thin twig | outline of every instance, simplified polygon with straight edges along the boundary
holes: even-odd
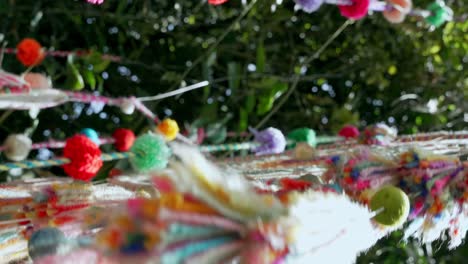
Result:
[[[256,4],[257,0],[252,0],[246,7],[242,12],[231,24],[217,40],[214,44],[212,44],[210,48],[193,62],[191,66],[184,72],[179,80],[174,86],[171,90],[175,89],[188,75],[195,67],[199,64],[217,48],[217,47],[226,37],[236,26],[250,11],[253,7]]]
[[[258,129],[264,125],[284,104],[297,87],[301,78],[301,72],[294,74],[294,79],[292,84],[288,91],[268,114],[268,115],[263,118],[255,127],[255,129]],[[300,64],[299,68],[306,66],[319,57],[324,50],[331,44],[333,40],[337,38],[344,29],[349,25],[354,22],[351,20],[347,20],[344,24],[339,27],[321,47],[310,57]]]
[[[141,101],[154,101],[159,100],[181,94],[196,89],[209,85],[209,81],[203,81],[198,83],[185,87],[166,93],[161,94],[153,96],[143,97],[138,98],[140,102]]]
[[[0,124],[1,124],[15,111],[10,109],[6,111],[5,111],[1,117],[0,118]]]

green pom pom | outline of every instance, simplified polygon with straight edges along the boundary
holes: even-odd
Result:
[[[427,10],[431,12],[431,15],[425,18],[426,22],[431,25],[435,27],[438,27],[445,23],[446,21],[451,20],[453,13],[451,9],[449,7],[445,6],[444,2],[440,1],[436,1],[428,6]]]
[[[408,196],[400,189],[396,187],[392,186],[387,186],[380,189],[371,199],[370,203],[370,207],[372,211],[376,211],[383,210],[374,217],[375,221],[385,226],[398,226],[402,224],[407,218],[409,214],[410,208],[410,204]]]
[[[144,172],[154,170],[163,169],[167,166],[168,160],[171,155],[171,149],[166,145],[165,140],[162,136],[153,134],[146,134],[137,138],[130,151],[136,155],[130,159],[131,164],[136,170]]]
[[[295,143],[291,146],[295,148],[296,143],[302,142],[306,142],[308,144],[313,147],[316,147],[317,143],[316,134],[314,130],[313,129],[305,128],[299,128],[290,132],[287,136],[288,139],[294,141]]]

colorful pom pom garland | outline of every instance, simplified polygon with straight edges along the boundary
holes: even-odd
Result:
[[[351,0],[351,4],[347,5],[337,5],[340,10],[341,15],[347,18],[356,20],[361,19],[367,15],[369,8],[370,4],[370,0]]]
[[[352,125],[346,125],[339,131],[338,135],[346,139],[355,139],[359,137],[360,133],[358,128]]]
[[[158,169],[163,169],[167,166],[168,160],[171,155],[171,152],[169,148],[166,144],[162,136],[155,134],[146,134],[137,138],[130,151],[136,155],[132,158],[130,160],[135,169],[143,172]]]
[[[388,2],[391,6],[390,8],[386,8],[382,13],[385,19],[391,23],[402,23],[405,19],[407,15],[411,12],[412,6],[412,1],[410,0],[388,0]]]
[[[158,124],[157,128],[157,132],[161,133],[166,139],[167,141],[171,141],[175,139],[177,136],[179,132],[179,127],[177,123],[177,122],[171,119],[167,118],[168,119],[164,119],[161,123]]]
[[[99,135],[98,134],[94,129],[90,128],[85,128],[80,131],[80,134],[83,134],[85,136],[97,145],[101,144],[100,143]]]
[[[150,189],[134,189],[116,205],[113,201],[117,194],[108,195],[105,191],[94,192],[91,183],[66,183],[59,187],[52,178],[40,187],[23,183],[35,196],[20,200],[0,200],[0,204],[19,206],[10,216],[20,227],[34,221],[33,227],[52,225],[81,234],[86,233],[86,246],[94,246],[90,259],[102,256],[101,248],[118,259],[122,256],[139,259],[142,255],[160,258],[162,262],[201,263],[222,260],[234,255],[244,263],[278,263],[316,248],[334,245],[335,239],[326,244],[308,235],[317,233],[336,234],[337,241],[354,229],[339,230],[329,222],[344,219],[365,228],[368,240],[353,246],[351,257],[371,246],[391,228],[399,227],[407,217],[435,225],[443,231],[447,228],[446,221],[437,221],[447,215],[457,221],[463,217],[458,214],[446,212],[462,211],[468,187],[465,183],[468,169],[457,159],[410,150],[402,153],[399,161],[369,149],[353,148],[360,144],[387,146],[389,150],[399,142],[407,142],[385,127],[379,126],[366,128],[358,141],[354,141],[346,153],[321,153],[321,148],[313,149],[318,143],[329,142],[324,139],[320,140],[311,129],[304,129],[287,140],[279,129],[269,128],[263,131],[253,131],[256,141],[237,144],[199,146],[202,151],[210,151],[249,149],[272,160],[279,159],[277,172],[284,173],[282,166],[310,165],[320,167],[317,174],[323,173],[323,177],[317,180],[284,178],[279,180],[280,191],[258,189],[258,193],[238,174],[218,168],[203,158],[194,150],[179,150],[175,147],[176,155],[167,174],[136,182]],[[172,151],[165,143],[177,137],[179,130],[176,122],[166,118],[156,129],[157,135],[147,134],[137,138],[130,130],[117,130],[108,143],[114,142],[117,150],[131,152],[102,154],[98,146],[103,143],[94,130],[88,129],[66,141],[63,158],[46,161],[27,161],[0,165],[0,169],[27,168],[61,165],[72,178],[89,182],[100,169],[103,161],[128,158],[136,170],[143,172],[166,168]],[[67,244],[63,236],[73,236],[59,230],[43,229],[33,233],[29,240],[31,257],[40,259],[39,264],[76,258],[87,250],[74,248],[57,257],[58,247]],[[382,11],[389,21],[397,23],[410,13],[411,2],[389,1],[387,6],[365,0],[339,1],[341,14],[352,19],[361,19],[370,10]],[[76,100],[82,102],[102,101],[120,106],[125,114],[132,114],[135,108],[158,123],[159,118],[135,98],[114,99],[78,93],[67,93],[63,102]],[[0,80],[7,86],[6,93],[28,95],[30,88],[44,88],[44,79],[33,81],[0,74]],[[28,137],[20,139],[17,134],[10,146],[5,142],[5,155],[13,160],[22,161],[35,146]],[[423,17],[433,26],[439,26],[451,17],[450,12],[438,5]],[[32,46],[22,49],[22,61],[29,61],[29,67],[37,65],[47,53],[41,47],[36,55]],[[309,12],[317,10],[324,1],[296,0]],[[296,145],[293,154],[297,160],[288,160],[289,153],[276,155],[284,151],[287,145]],[[357,137],[356,128],[339,134],[346,139]],[[450,235],[453,239],[461,229],[450,221]],[[326,224],[319,227],[304,223],[303,218]],[[0,186],[0,198],[15,185],[6,187]],[[311,172],[294,167],[294,173],[301,175]],[[105,198],[103,204],[92,201],[99,195]],[[26,238],[31,230],[18,229]],[[374,229],[373,220],[381,225],[383,229]],[[209,4],[218,5],[228,1],[210,1]],[[291,230],[296,226],[302,227],[296,235]],[[77,223],[89,224],[85,227],[73,227]],[[94,211],[89,205],[95,205],[101,213]],[[257,173],[266,175],[270,173],[264,169]],[[133,188],[133,184],[124,184],[127,190]],[[95,5],[104,1],[87,0]],[[100,230],[96,236],[92,235],[96,227]],[[305,211],[316,214],[302,216]],[[340,138],[330,137],[332,143]],[[353,214],[343,213],[345,208]],[[4,235],[0,228],[0,239]],[[112,181],[124,185],[122,181]]]
[[[410,209],[410,204],[408,196],[401,190],[393,186],[385,186],[376,192],[372,197],[370,203],[370,208],[372,211],[379,212],[375,217],[375,221],[382,225],[389,226],[400,226],[406,220],[409,215]]]
[[[64,149],[64,157],[56,159],[42,161],[34,160],[0,164],[0,170],[25,169],[54,166],[62,165],[66,173],[72,178],[84,181],[88,181],[95,177],[102,165],[102,161],[108,161],[129,158],[135,169],[141,171],[146,171],[162,169],[166,166],[171,152],[162,137],[158,135],[146,134],[136,139],[129,152],[102,154],[98,146],[84,135],[77,135],[67,140]]]
[[[63,148],[66,144],[65,142],[53,140],[33,144],[30,138],[25,135],[17,134],[13,134],[8,137],[0,148],[0,149],[9,160],[16,161],[21,161],[27,158],[28,154],[32,150],[44,148]],[[116,149],[121,152],[128,151],[135,141],[135,135],[131,130],[125,129],[117,129],[111,137],[106,137],[100,138],[95,130],[88,128],[83,130],[80,132],[93,141],[96,145],[111,144],[113,143]]]
[[[447,7],[443,1],[436,1],[428,6],[425,10],[412,10],[412,0],[388,0],[385,2],[365,0],[294,0],[298,8],[308,13],[316,12],[324,3],[335,5],[337,5],[342,16],[351,19],[358,20],[363,18],[367,15],[368,11],[382,12],[385,19],[391,23],[400,23],[404,21],[405,17],[409,15],[421,17],[431,26],[438,27],[452,19],[453,13],[451,9]]]
[[[77,135],[67,140],[63,152],[64,157],[71,161],[63,166],[64,171],[71,177],[75,179],[86,181],[90,180],[96,175],[103,164],[101,158],[101,152],[98,146],[90,139],[85,136],[81,135]]]
[[[132,130],[120,128],[114,132],[112,136],[115,141],[114,145],[117,150],[121,152],[124,152],[130,150],[130,149],[133,145],[135,141],[135,135]]]
[[[43,49],[41,45],[35,40],[30,38],[26,38],[21,41],[16,47],[17,51],[16,55],[18,59],[23,65],[28,67],[33,66],[35,66],[41,63],[45,56],[44,50]]]
[[[298,258],[315,244],[321,245],[325,242],[318,238],[310,242],[310,235],[307,239],[300,234],[312,232],[336,233],[338,241],[342,237],[333,222],[347,219],[366,227],[367,238],[354,247],[347,259],[352,259],[360,251],[366,249],[391,230],[400,226],[407,217],[433,223],[442,232],[448,228],[447,221],[437,221],[445,212],[450,211],[466,201],[463,194],[468,188],[464,183],[468,169],[456,158],[414,151],[406,151],[396,158],[379,154],[378,149],[356,149],[351,153],[329,158],[321,163],[334,177],[329,177],[330,183],[313,182],[306,179],[282,179],[278,181],[280,191],[255,193],[241,176],[228,171],[221,171],[198,154],[194,149],[173,144],[176,158],[171,162],[170,171],[159,174],[150,180],[160,193],[156,196],[142,196],[152,198],[125,198],[124,206],[116,207],[93,201],[97,196],[106,197],[103,193],[94,193],[92,183],[74,183],[52,184],[47,188],[30,187],[32,194],[40,190],[33,200],[34,210],[27,211],[27,218],[18,218],[18,223],[29,221],[36,223],[34,216],[53,222],[62,230],[68,230],[75,221],[83,221],[75,215],[84,215],[85,229],[98,226],[103,229],[95,235],[83,233],[85,237],[65,235],[75,242],[64,241],[60,232],[56,231],[46,239],[36,234],[47,233],[48,229],[36,231],[29,241],[32,254],[38,261],[50,260],[54,256],[63,260],[82,250],[80,245],[93,248],[98,256],[103,248],[110,259],[124,256],[131,259],[144,256],[172,261],[195,260],[200,261],[212,256],[213,252],[223,252],[224,247],[235,248],[235,254],[250,261],[265,261],[269,264],[286,257],[293,259]],[[159,138],[158,142],[165,143],[163,136],[147,134],[136,146],[135,154],[128,156],[134,158],[139,153],[155,153],[147,148],[147,143]],[[72,138],[90,146],[94,144],[83,135],[78,135]],[[63,246],[69,246],[60,257],[54,253],[59,243]],[[24,200],[0,200],[0,204],[22,204]],[[458,232],[450,231],[455,246]],[[139,189],[125,184],[136,196]],[[300,219],[314,219],[314,226],[304,222]],[[151,250],[158,245],[166,245],[156,253]],[[461,214],[451,214],[451,218],[461,220]],[[334,186],[333,182],[339,183],[347,195],[342,194],[339,186]],[[216,259],[225,260],[226,254],[216,255]],[[262,225],[248,220],[261,218]],[[273,237],[275,242],[282,241],[282,246],[273,246]],[[254,244],[259,246],[253,253],[249,249]],[[455,224],[449,225],[457,230],[465,230]],[[376,228],[373,224],[373,220],[382,227]],[[425,234],[434,234],[434,230],[428,230]],[[0,186],[0,195],[5,187]],[[294,233],[294,228],[302,228]],[[331,259],[337,256],[327,256]],[[326,246],[333,247],[334,243]]]

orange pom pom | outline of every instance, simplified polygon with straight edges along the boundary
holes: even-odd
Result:
[[[41,63],[45,56],[45,54],[40,43],[33,39],[29,38],[24,38],[17,46],[17,59],[24,65],[28,67],[31,66],[35,66]]]

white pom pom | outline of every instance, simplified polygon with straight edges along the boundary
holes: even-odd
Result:
[[[296,199],[290,209],[290,216],[297,221],[291,223],[295,228],[295,242],[293,246],[292,262],[300,264],[317,263],[354,263],[359,253],[366,250],[376,243],[386,232],[375,227],[371,221],[373,214],[368,208],[352,201],[346,195],[310,191],[302,194],[297,194]]]
[[[18,134],[15,134],[8,136],[6,140],[3,145],[4,145],[5,149],[4,153],[6,157],[10,160],[15,161],[21,161],[27,158],[28,155],[32,147],[32,142],[30,138],[24,135]]]
[[[128,115],[130,115],[134,113],[135,107],[134,103],[130,100],[127,99],[123,101],[121,105],[120,103],[120,107],[122,111],[122,112]]]

